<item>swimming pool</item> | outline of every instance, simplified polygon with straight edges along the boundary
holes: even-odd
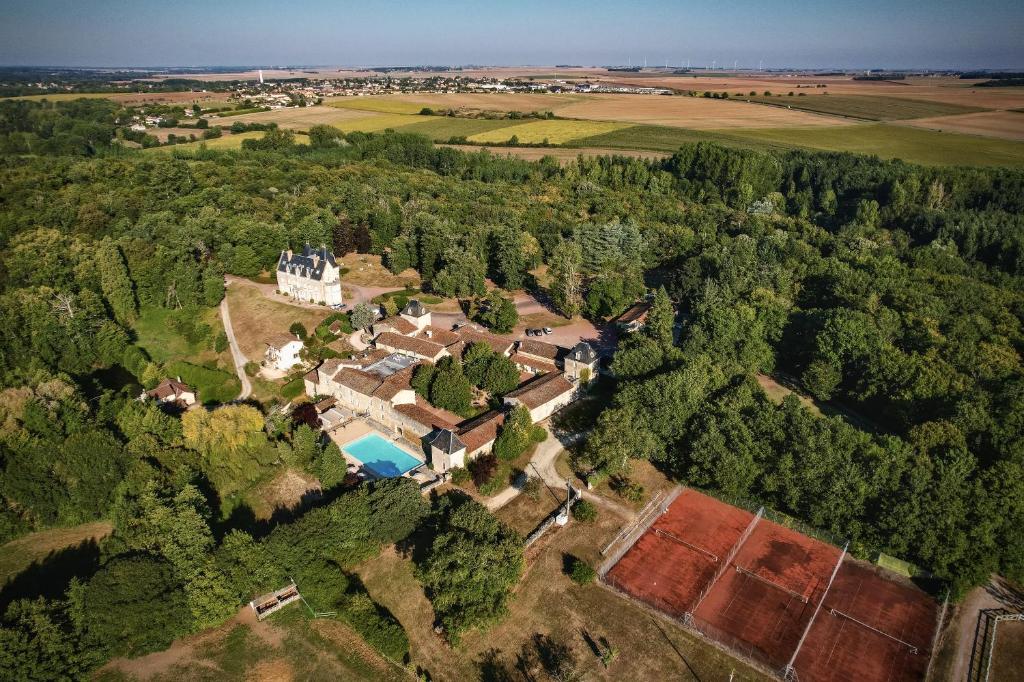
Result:
[[[399,477],[423,463],[377,433],[370,433],[344,446],[342,450],[360,462],[375,475],[382,478],[389,477]]]

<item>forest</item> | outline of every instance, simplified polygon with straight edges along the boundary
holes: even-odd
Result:
[[[176,418],[135,401],[137,385],[152,386],[162,369],[138,344],[134,323],[146,310],[167,309],[191,319],[223,299],[225,273],[252,278],[274,265],[281,249],[311,243],[378,254],[394,272],[415,267],[426,291],[467,297],[482,294],[484,280],[537,292],[562,314],[612,318],[650,290],[657,295],[647,330],[624,338],[611,364],[613,396],[573,464],[585,476],[628,478],[631,459],[646,458],[676,480],[733,497],[751,498],[853,542],[855,553],[885,551],[918,563],[947,581],[957,597],[995,570],[1024,581],[1024,380],[1020,355],[1024,341],[1024,172],[1006,169],[933,168],[846,154],[741,151],[708,144],[687,145],[665,161],[610,157],[531,162],[435,147],[422,136],[344,133],[322,125],[310,129],[308,146],[275,129],[235,150],[151,155],[116,143],[120,113],[108,103],[0,103],[0,542],[43,529],[109,518],[115,527],[87,572],[67,577],[56,594],[4,589],[0,663],[36,680],[57,660],[69,661],[64,676],[75,679],[107,658],[161,649],[174,637],[222,621],[258,590],[276,588],[283,576],[310,570],[325,590],[315,597],[380,636],[382,650],[403,654],[401,627],[345,577],[352,563],[427,527],[435,540],[419,550],[418,571],[451,638],[497,618],[522,568],[518,538],[473,505],[430,504],[403,483],[350,487],[308,425],[283,419],[270,405],[229,405]],[[284,461],[319,476],[328,493],[305,514],[259,526],[233,502],[238,491]],[[445,565],[456,554],[498,563],[503,569],[487,584],[454,586]],[[833,411],[817,415],[791,397],[776,405],[757,385],[757,375],[784,376]]]

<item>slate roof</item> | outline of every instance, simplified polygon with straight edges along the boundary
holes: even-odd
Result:
[[[281,272],[286,272],[319,281],[323,278],[325,264],[329,263],[333,268],[337,266],[334,255],[322,245],[319,249],[314,249],[307,243],[301,252],[292,252],[290,258],[288,251],[284,250],[280,254],[277,270]]]
[[[518,349],[519,353],[538,357],[553,361],[557,359],[564,349],[556,345],[531,339],[519,340]]]
[[[405,307],[402,311],[402,315],[407,315],[411,317],[421,317],[425,315],[429,312],[419,300],[415,299],[410,299]]]
[[[441,429],[429,442],[431,446],[436,448],[449,455],[466,448],[465,444],[454,432],[449,429]]]
[[[380,346],[385,346],[410,352],[422,357],[429,358],[434,358],[444,350],[444,346],[425,339],[405,336],[390,332],[384,332],[376,337],[374,343]]]
[[[570,355],[573,360],[586,364],[591,364],[597,360],[597,353],[589,343],[581,341],[570,351]]]
[[[541,375],[505,395],[506,400],[514,398],[531,410],[545,404],[567,392],[574,390],[574,386],[567,380],[562,372],[552,372]]]

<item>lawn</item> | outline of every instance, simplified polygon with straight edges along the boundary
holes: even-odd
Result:
[[[35,562],[44,559],[52,553],[69,547],[73,547],[90,540],[98,541],[112,531],[112,523],[105,521],[98,521],[68,528],[57,528],[31,533],[0,546],[0,586]]]
[[[199,310],[197,322],[211,326],[211,331],[207,338],[195,344],[191,343],[171,326],[170,319],[173,313],[170,309],[150,307],[141,309],[139,317],[132,326],[137,338],[136,342],[154,361],[162,364],[177,360],[184,360],[197,364],[211,363],[230,368],[232,366],[228,352],[218,354],[212,348],[212,340],[224,330],[217,308],[203,308]]]
[[[418,272],[411,268],[396,275],[382,265],[380,255],[365,254],[350,252],[339,259],[341,265],[347,272],[342,273],[342,283],[361,286],[386,287],[403,287],[407,285],[414,287],[419,287],[420,279]]]
[[[984,111],[983,108],[941,102],[878,96],[836,95],[822,95],[816,94],[806,96],[758,97],[743,97],[753,102],[802,110],[876,121],[883,120],[898,120],[953,115]]]
[[[317,309],[298,306],[288,303],[282,296],[280,300],[272,300],[263,294],[257,286],[246,281],[237,279],[232,281],[227,290],[227,297],[232,325],[241,351],[250,360],[258,362],[262,359],[266,350],[266,340],[276,334],[287,333],[292,323],[301,322],[310,333],[330,312],[329,308]]]
[[[503,142],[509,140],[514,134],[521,143],[541,143],[545,141],[551,144],[562,144],[596,136],[631,127],[634,124],[608,121],[567,120],[539,120],[507,125],[506,127],[475,134],[467,138],[473,142],[486,143]]]

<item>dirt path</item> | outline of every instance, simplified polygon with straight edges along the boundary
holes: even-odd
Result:
[[[231,323],[227,297],[225,296],[222,300],[220,306],[220,312],[225,332],[228,339],[234,366],[241,384],[241,391],[237,399],[239,401],[245,400],[252,393],[252,385],[245,371],[245,366],[248,361],[246,357],[241,351],[237,342]],[[232,281],[229,278],[228,285]]]
[[[975,647],[975,638],[981,635],[979,624],[984,610],[997,609],[1019,610],[1021,605],[1015,601],[1012,591],[1002,585],[1002,579],[994,575],[989,584],[973,589],[958,607],[954,622],[950,626],[948,637],[955,637],[956,654],[949,671],[948,679],[958,681],[968,680],[972,657]]]

